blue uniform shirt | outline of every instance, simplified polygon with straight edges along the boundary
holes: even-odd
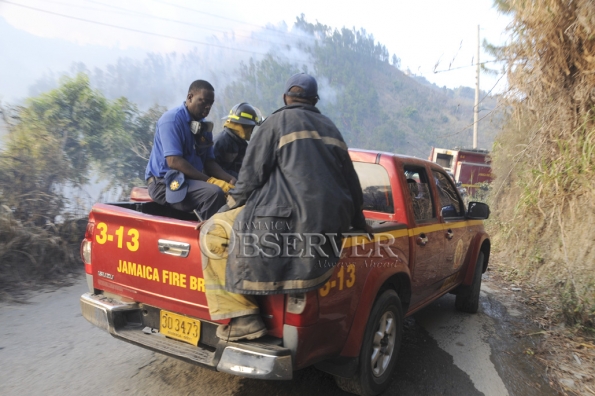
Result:
[[[145,174],[145,180],[152,176],[163,177],[170,169],[167,164],[166,156],[181,156],[202,173],[207,159],[214,159],[214,155],[213,146],[204,147],[197,150],[195,140],[190,128],[190,122],[193,120],[184,104],[180,106],[164,113],[157,122],[153,147],[150,155]],[[212,142],[212,133],[204,133],[206,140]]]

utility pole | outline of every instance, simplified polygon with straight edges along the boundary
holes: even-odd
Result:
[[[478,122],[479,116],[478,118],[479,106],[479,90],[480,68],[480,25],[478,25],[477,38],[477,51],[476,62],[477,66],[476,71],[476,79],[475,96],[474,117],[473,140],[473,148],[477,149]]]

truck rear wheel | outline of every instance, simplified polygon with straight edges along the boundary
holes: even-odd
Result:
[[[336,384],[344,391],[364,396],[377,395],[386,389],[391,381],[402,339],[403,325],[403,311],[400,299],[394,290],[387,290],[379,297],[374,305],[367,324],[359,357],[359,368],[354,378],[346,378],[335,376]]]
[[[456,295],[455,306],[458,311],[469,313],[477,313],[479,306],[479,300],[482,276],[483,268],[484,256],[483,252],[480,252],[475,266],[475,270],[473,280],[471,285],[462,287],[458,290]]]

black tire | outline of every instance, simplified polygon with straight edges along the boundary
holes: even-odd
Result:
[[[469,313],[477,313],[479,306],[479,300],[482,276],[484,259],[484,254],[480,251],[476,264],[472,284],[468,286],[461,286],[456,295],[455,306],[458,311]]]
[[[403,325],[403,310],[400,299],[394,290],[386,290],[376,301],[371,312],[365,331],[360,354],[358,371],[353,378],[344,378],[335,376],[335,380],[339,388],[347,392],[365,396],[377,395],[383,391],[390,385],[402,339]]]

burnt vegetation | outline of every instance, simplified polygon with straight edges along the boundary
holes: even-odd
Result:
[[[28,100],[24,106],[1,109],[4,122],[8,129],[4,148],[0,153],[0,167],[2,174],[0,181],[0,291],[0,298],[8,292],[17,290],[23,285],[32,285],[37,281],[61,278],[65,274],[82,267],[78,251],[85,230],[87,209],[78,201],[85,196],[83,188],[93,176],[102,182],[104,192],[113,195],[127,196],[132,185],[143,183],[139,170],[144,168],[148,155],[147,144],[152,140],[153,124],[163,110],[154,108],[142,113],[124,97],[110,102],[99,92],[91,89],[87,76],[80,74],[73,78],[64,78],[60,87]]]

